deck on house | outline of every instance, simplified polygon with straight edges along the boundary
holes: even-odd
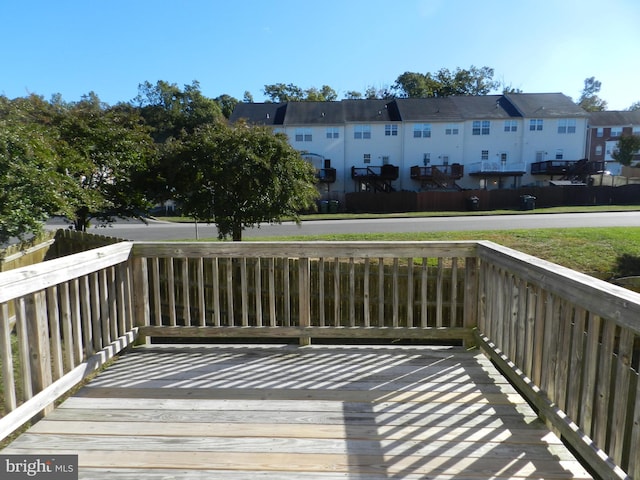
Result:
[[[2,454],[79,454],[79,478],[100,480],[193,479],[237,480],[362,479],[416,479],[591,478],[553,433],[549,432],[520,395],[479,351],[465,351],[462,347],[292,345],[145,345],[127,353],[6,448]]]

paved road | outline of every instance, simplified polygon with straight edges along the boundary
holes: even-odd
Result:
[[[299,226],[291,222],[286,222],[280,225],[264,225],[259,228],[244,230],[244,238],[302,235],[383,233],[388,232],[399,232],[497,230],[513,229],[623,226],[640,227],[640,212],[600,212],[596,213],[562,214],[524,214],[484,216],[366,219],[356,220],[329,220],[305,221]],[[179,224],[160,222],[151,222],[146,225],[140,222],[128,221],[120,221],[110,227],[104,228],[91,228],[89,232],[133,240],[159,241],[164,240],[191,240],[196,238],[196,228],[194,224]],[[214,225],[198,224],[198,238],[216,238],[217,230]],[[48,228],[64,228],[64,224],[60,222],[49,222]]]

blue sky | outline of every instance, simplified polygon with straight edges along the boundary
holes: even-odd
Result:
[[[109,105],[135,98],[140,82],[163,80],[183,86],[197,79],[204,94],[212,98],[225,93],[240,99],[249,90],[257,101],[262,101],[264,84],[292,83],[302,88],[330,85],[342,96],[349,90],[363,91],[369,86],[390,86],[402,72],[434,72],[442,68],[494,67],[497,79],[526,92],[561,92],[577,99],[587,77],[594,76],[603,83],[599,96],[608,102],[610,110],[625,109],[640,99],[640,0],[507,0],[325,0],[321,1],[273,0],[0,0],[0,94],[13,98],[33,93],[48,97],[59,92],[65,100],[74,101],[92,90]]]

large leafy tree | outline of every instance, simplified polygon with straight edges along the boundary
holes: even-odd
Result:
[[[137,111],[129,105],[121,104],[111,107],[101,102],[96,94],[91,93],[70,106],[56,119],[59,138],[59,148],[64,170],[78,188],[69,195],[68,202],[74,207],[73,222],[76,230],[85,230],[91,219],[96,219],[103,225],[117,217],[138,217],[150,207],[147,192],[149,188],[149,170],[155,159],[155,151],[149,131],[144,125]]]
[[[0,121],[0,244],[13,237],[20,238],[41,232],[44,221],[53,214],[68,214],[73,212],[67,201],[67,196],[73,192],[75,186],[60,168],[60,159],[54,147],[55,143],[51,130],[35,123],[25,123],[6,117]]]
[[[472,65],[469,69],[458,68],[454,71],[444,68],[434,73],[428,72],[424,74],[413,72],[405,72],[398,77],[393,88],[398,92],[398,96],[410,98],[446,97],[456,95],[486,95],[499,88],[501,82],[493,80],[494,72],[492,68],[484,66],[479,68]]]
[[[634,158],[640,151],[640,136],[626,134],[628,135],[622,135],[618,141],[616,150],[613,152],[612,157],[623,165],[629,166]]]
[[[580,107],[589,112],[602,111],[607,110],[607,102],[600,98],[597,94],[601,88],[601,82],[595,79],[595,77],[589,77],[584,80],[584,87],[581,93],[581,95],[577,103]]]
[[[235,241],[240,241],[245,228],[258,225],[263,222],[279,222],[284,216],[298,219],[299,213],[311,207],[317,195],[314,168],[302,159],[297,151],[291,147],[284,135],[274,133],[266,127],[250,126],[241,122],[232,126],[222,123],[205,125],[180,141],[172,142],[170,150],[175,163],[179,167],[173,183],[176,198],[182,202],[184,212],[199,221],[215,222],[221,238],[231,237]]]
[[[293,84],[276,83],[274,84],[265,85],[263,91],[269,102],[282,103],[292,101],[335,101],[338,96],[334,89],[327,85],[323,85],[320,89],[312,87],[305,90]]]

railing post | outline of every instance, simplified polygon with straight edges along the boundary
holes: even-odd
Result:
[[[299,267],[299,327],[302,328],[310,327],[311,323],[311,316],[310,287],[310,258],[300,258],[298,263]],[[300,345],[303,346],[310,345],[311,341],[311,336],[300,336]]]
[[[39,291],[26,297],[25,307],[26,306],[27,332],[29,340],[29,361],[31,365],[33,392],[39,392],[52,384],[51,356],[49,338],[48,318],[46,312],[45,291]],[[53,410],[53,404],[50,404],[41,412],[45,415]],[[24,362],[28,359],[22,359]]]
[[[470,330],[478,326],[479,297],[478,257],[467,257],[465,260],[465,286],[464,309],[464,317],[463,324],[464,328]],[[465,340],[464,345],[468,349],[476,346],[472,336],[469,336],[469,339]]]
[[[147,265],[146,258],[134,256],[132,260],[133,276],[133,280],[134,324],[139,327],[150,326],[150,320],[149,291]],[[143,344],[148,342],[148,338],[141,335],[138,340],[137,344]]]

